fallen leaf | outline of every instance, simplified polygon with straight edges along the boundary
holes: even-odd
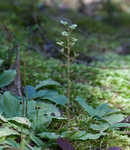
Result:
[[[60,137],[57,139],[57,144],[58,144],[61,149],[62,147],[62,150],[75,150],[72,146],[72,144],[66,139],[64,139]]]

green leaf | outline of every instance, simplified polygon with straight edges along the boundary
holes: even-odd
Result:
[[[4,60],[0,59],[0,67],[2,65],[3,61]]]
[[[87,104],[84,99],[80,98],[82,97],[77,97],[76,100],[85,110],[86,111],[88,112],[91,117],[93,117],[95,114],[95,108],[94,110],[91,106],[87,105]]]
[[[31,99],[37,98],[37,93],[34,87],[29,85],[25,87],[25,93],[28,100],[32,100]]]
[[[20,105],[18,99],[12,95],[11,94],[10,92],[6,92],[1,96],[0,103],[0,112],[2,113],[7,117],[13,117],[21,115],[20,112]]]
[[[4,122],[8,122],[7,119],[0,114],[0,121]]]
[[[90,139],[93,140],[98,139],[102,136],[107,135],[106,133],[102,132],[100,133],[95,134],[89,133],[88,133],[85,135],[79,138],[81,140],[86,140]]]
[[[35,113],[33,112],[37,112],[36,111],[37,102],[33,100],[29,101],[27,101],[27,116],[30,114]],[[24,109],[26,109],[26,105],[25,104]]]
[[[4,127],[0,128],[0,138],[3,137],[9,136],[12,135],[19,135],[17,131],[16,133],[16,131],[11,129],[7,127]]]
[[[40,84],[37,85],[36,88],[37,89],[44,87],[56,86],[60,86],[61,85],[57,82],[51,79],[47,79],[49,80],[41,81]]]
[[[40,132],[44,130],[48,127],[52,120],[52,118],[48,116],[46,116],[46,115],[42,110],[38,110],[38,116],[36,112],[34,112],[28,116],[31,122],[32,122],[32,126],[33,130],[36,130],[34,131]]]
[[[30,130],[24,126],[20,125],[21,124],[16,124],[16,122],[8,122],[8,127],[15,130],[16,131],[20,133],[22,132],[23,135],[29,135],[30,134]]]
[[[33,99],[38,99],[39,98],[44,100],[48,100],[52,102],[57,104],[64,105],[67,103],[67,98],[64,96],[57,93],[59,92],[52,90],[41,90],[37,92],[34,87],[30,86],[26,86],[25,92],[26,90],[26,95],[27,99],[30,99],[28,100]]]
[[[12,117],[14,118],[9,118],[8,121],[14,121],[20,124],[22,124],[26,126],[30,127],[31,125],[30,121],[26,118],[24,117]]]
[[[33,134],[32,133],[30,137],[32,141],[36,144],[38,145],[36,146],[43,146],[43,141],[42,141],[37,137]]]
[[[67,102],[68,101],[66,97],[62,95],[59,95],[58,92],[50,90],[46,90],[46,93],[43,94],[42,99],[46,99],[57,104],[62,105],[64,106]],[[44,91],[43,90],[43,92],[44,92]]]
[[[100,136],[103,136],[107,134],[103,132],[101,132],[96,134],[88,133],[85,131],[84,130],[82,131],[78,130],[80,131],[78,131],[71,136],[72,135],[68,136],[73,140],[86,140],[91,139],[91,140],[100,138]]]
[[[53,118],[58,119],[62,118],[61,117],[61,116],[60,112],[58,108],[52,104],[40,102],[41,103],[37,103],[33,102],[38,109],[37,110],[35,109],[29,110],[29,114],[28,115],[29,119],[33,122],[32,125],[34,126],[32,126],[34,130],[36,130],[41,131],[47,127],[48,127],[51,122]],[[29,109],[31,109],[30,107]]]
[[[41,138],[42,138],[54,140],[58,139],[60,136],[61,135],[59,135],[54,132],[43,132],[37,135]]]
[[[124,127],[130,127],[130,123],[115,123],[117,124],[112,124],[110,127],[110,129],[112,129]]]
[[[0,88],[1,88],[8,85],[14,80],[16,75],[16,71],[14,70],[7,70],[9,71],[5,71],[1,74],[0,75]]]
[[[3,143],[11,146],[14,148],[19,148],[20,146],[20,144],[19,144],[14,140],[11,138],[9,138]]]
[[[79,131],[81,130],[77,131],[76,133],[72,132],[74,133],[71,133],[71,135],[68,134],[67,136],[71,138],[73,140],[79,139],[81,137],[86,135],[86,131],[82,130],[84,131]]]
[[[102,119],[103,119],[109,123],[111,125],[112,125],[121,121],[124,119],[124,115],[122,114],[114,114],[112,115],[103,117]]]
[[[104,131],[109,128],[109,124],[107,123],[102,123],[100,124],[91,124],[90,127],[91,129],[99,131]]]
[[[6,148],[6,149],[10,147],[4,146],[0,146],[0,150],[2,150]]]
[[[118,110],[113,110],[107,105],[109,104],[104,103],[106,104],[102,104],[97,107],[96,106],[95,112],[95,116],[99,117],[100,118],[101,118],[105,115],[109,115],[107,114],[118,112]]]

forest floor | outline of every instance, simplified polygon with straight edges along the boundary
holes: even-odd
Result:
[[[66,130],[70,131],[77,128],[86,130],[92,132],[87,127],[89,118],[87,113],[75,102],[76,96],[81,96],[90,105],[94,107],[103,103],[107,103],[111,108],[118,109],[126,117],[130,116],[130,31],[130,20],[128,14],[120,16],[117,16],[111,20],[107,19],[103,16],[98,16],[90,17],[72,10],[63,11],[50,8],[44,8],[39,10],[37,20],[33,19],[32,13],[25,8],[18,8],[0,9],[0,18],[2,21],[0,35],[0,58],[8,62],[7,53],[8,49],[12,49],[12,54],[13,52],[15,43],[19,44],[21,52],[21,76],[23,84],[35,86],[40,81],[48,79],[52,79],[60,83],[62,87],[58,89],[59,93],[66,95],[67,84],[65,58],[59,51],[59,47],[55,43],[61,39],[61,33],[64,29],[59,22],[62,20],[66,20],[71,23],[71,22],[78,25],[77,29],[73,32],[73,36],[78,39],[76,45],[71,49],[79,55],[71,65],[71,73],[70,77],[71,81],[71,88],[70,99],[71,103],[70,116],[70,120],[62,122],[61,129],[58,129],[60,123],[55,121],[49,126],[49,131],[59,132],[58,131]],[[114,146],[118,146],[122,148],[122,150],[130,150],[130,138],[128,133],[130,128],[124,128],[126,129],[107,131],[110,134],[95,140],[90,139],[85,141],[71,141],[76,150],[102,150]],[[11,60],[14,62],[15,59]]]

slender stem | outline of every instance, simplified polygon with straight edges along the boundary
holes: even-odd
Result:
[[[25,101],[24,103],[24,97],[22,97],[22,114],[24,118],[24,111],[25,113],[24,109],[24,105]]]
[[[71,48],[70,43],[70,38],[71,37],[67,36],[67,48],[66,46],[67,50],[67,96],[70,103],[70,90],[71,86],[70,73],[70,52]],[[67,115],[69,119],[70,117],[69,108],[69,104],[67,107]]]
[[[70,40],[68,35],[67,40],[67,96],[70,101],[70,89],[71,85],[70,78]]]
[[[24,60],[24,87],[26,87],[26,64]],[[26,97],[26,103],[25,113],[27,116],[28,106],[28,102],[27,101],[28,101]]]
[[[20,150],[24,150],[25,148],[25,140],[24,142],[25,137],[21,134],[21,139],[20,146]]]

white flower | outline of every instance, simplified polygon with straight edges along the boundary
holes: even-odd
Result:
[[[73,30],[77,27],[77,24],[73,24],[68,27]]]
[[[63,48],[60,50],[62,54],[63,52],[64,54],[64,48]]]
[[[64,25],[68,25],[68,22],[63,20],[60,20],[60,23]]]
[[[68,36],[68,32],[64,31],[60,34],[62,34],[62,36]]]
[[[77,39],[73,37],[72,36],[72,41],[75,42],[79,41],[77,40],[79,39]]]
[[[55,43],[59,44],[57,45],[63,46],[64,44],[64,42],[63,41],[59,41]]]
[[[71,46],[74,46],[77,41],[77,39],[73,37],[72,37],[71,41],[72,39],[71,44]]]

